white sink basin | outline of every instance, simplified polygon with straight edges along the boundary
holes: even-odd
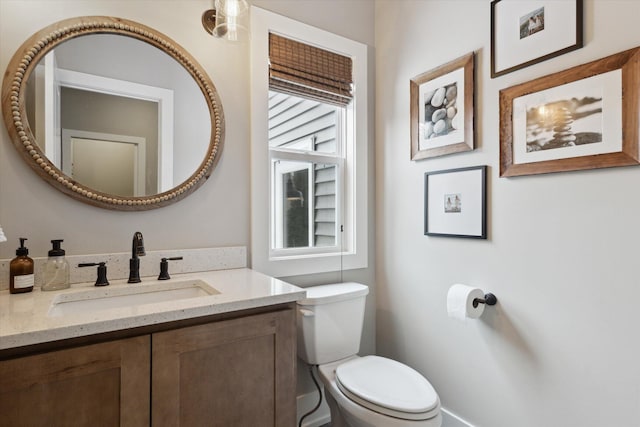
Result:
[[[124,308],[156,303],[188,299],[219,294],[217,290],[201,280],[189,280],[178,282],[165,282],[154,284],[132,284],[127,286],[98,288],[89,290],[57,295],[52,302],[47,316],[55,317],[120,308]]]

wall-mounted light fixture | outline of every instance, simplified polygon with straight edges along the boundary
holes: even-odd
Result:
[[[247,21],[248,21],[248,2],[245,0],[215,0],[213,9],[206,10],[202,16],[202,22],[203,26],[208,33],[213,35],[214,37],[236,42],[246,41],[249,36]]]
[[[7,240],[7,239],[3,231],[1,225],[0,228],[0,242],[6,242]]]

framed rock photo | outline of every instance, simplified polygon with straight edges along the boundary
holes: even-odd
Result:
[[[410,94],[411,160],[417,160],[466,151],[474,150],[474,72],[475,52],[464,56],[414,77],[410,81]]]

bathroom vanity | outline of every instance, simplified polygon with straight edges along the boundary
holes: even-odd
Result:
[[[77,285],[65,291],[10,295],[6,291],[0,292],[0,425],[86,425],[157,426],[196,425],[219,426],[295,426],[295,370],[296,352],[295,301],[304,297],[306,291],[276,279],[243,268],[239,269],[177,275],[165,283],[149,279],[133,285],[117,281],[103,290],[87,284]],[[199,286],[207,290],[204,294],[172,294],[171,300],[140,304],[129,298],[132,287],[138,299],[148,295],[151,301],[156,293]],[[100,303],[101,298],[106,308],[83,304]]]

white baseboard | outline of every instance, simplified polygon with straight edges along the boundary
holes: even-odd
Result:
[[[445,408],[441,408],[443,419],[442,427],[474,427],[473,425]]]
[[[330,412],[325,400],[323,399],[322,403],[318,410],[306,417],[301,427],[319,427],[330,422]],[[312,392],[303,395],[297,396],[297,418],[298,422],[303,415],[315,407],[318,401],[318,396],[317,392]]]
[[[330,422],[330,412],[325,400],[323,399],[322,403],[319,409],[305,418],[302,427],[320,427]],[[299,421],[301,416],[316,406],[318,400],[318,396],[316,392],[312,392],[303,395],[297,396],[297,420]],[[447,409],[443,407],[441,408],[443,419],[442,427],[475,427],[475,426]]]

